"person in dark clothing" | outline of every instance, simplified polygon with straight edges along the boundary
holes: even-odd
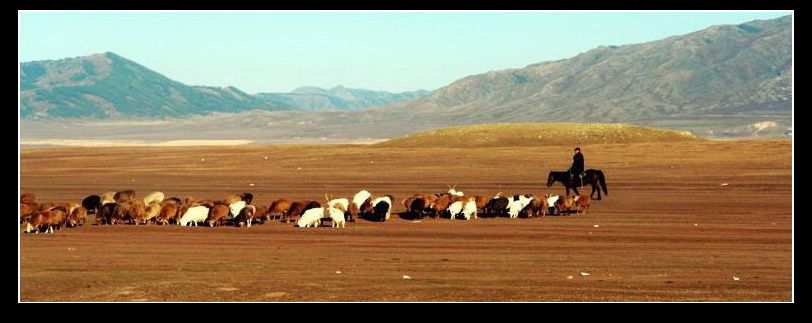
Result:
[[[580,179],[583,175],[584,169],[584,158],[579,147],[576,147],[574,151],[575,151],[573,158],[573,162],[571,167],[569,171],[570,173],[570,179],[574,181],[576,174]],[[580,186],[581,181],[579,181],[578,184]]]

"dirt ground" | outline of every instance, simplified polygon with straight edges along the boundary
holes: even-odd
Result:
[[[52,235],[19,233],[20,301],[792,301],[792,217],[791,142],[783,140],[583,145],[587,168],[600,168],[606,172],[609,196],[593,204],[590,214],[524,219],[478,219],[469,221],[428,218],[416,223],[396,216],[388,223],[355,222],[340,230],[327,227],[303,229],[276,222],[251,227],[91,226],[61,230]],[[554,146],[543,148],[407,149],[354,146],[286,146],[77,148],[23,149],[21,157],[21,191],[36,193],[38,201],[79,201],[86,195],[131,188],[139,194],[160,190],[171,196],[221,199],[231,193],[254,192],[256,204],[266,205],[278,197],[323,200],[326,193],[345,198],[364,188],[376,195],[393,194],[398,201],[413,192],[443,192],[450,183],[468,195],[504,193],[563,194],[563,186],[545,187],[547,171],[567,169],[571,161],[571,146]]]

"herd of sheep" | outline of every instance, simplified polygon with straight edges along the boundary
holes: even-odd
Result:
[[[331,199],[325,196],[325,204],[315,201],[291,201],[283,198],[275,200],[267,207],[253,205],[253,194],[245,193],[229,196],[222,200],[167,197],[161,192],[153,192],[141,198],[136,198],[133,189],[88,196],[79,203],[38,203],[34,195],[29,193],[20,195],[20,223],[25,225],[25,233],[53,232],[63,227],[74,227],[85,224],[87,215],[95,215],[96,225],[113,225],[117,223],[144,224],[173,224],[183,226],[204,224],[212,227],[226,224],[250,227],[254,222],[261,223],[277,219],[283,222],[295,222],[297,227],[317,227],[328,219],[334,227],[345,227],[346,222],[354,222],[357,218],[383,222],[390,218],[394,197],[390,195],[373,197],[369,191],[362,190],[354,195],[352,199],[344,198]],[[529,194],[523,195],[501,196],[501,192],[492,197],[476,196],[465,196],[463,192],[450,188],[448,192],[437,194],[414,194],[401,200],[406,209],[405,218],[421,219],[427,216],[435,218],[439,217],[473,219],[483,216],[519,218],[542,217],[550,213],[563,214],[587,212],[591,199],[589,195],[569,196],[546,195],[538,197]]]

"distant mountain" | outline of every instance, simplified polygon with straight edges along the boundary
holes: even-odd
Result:
[[[97,118],[120,117],[154,117],[159,118],[203,114],[214,112],[238,112],[256,109],[263,110],[275,110],[291,108],[285,104],[269,102],[243,92],[233,87],[220,88],[214,87],[189,86],[172,80],[143,66],[108,51],[103,54],[57,60],[26,62],[21,64],[21,118],[67,117],[93,117]]]
[[[533,64],[523,68],[495,71],[463,78],[420,99],[388,107],[388,117],[413,120],[430,120],[450,125],[502,122],[536,122],[559,121],[582,122],[622,122],[687,128],[719,125],[733,123],[741,124],[772,120],[786,127],[790,120],[792,101],[792,53],[791,16],[774,19],[754,21],[737,25],[714,26],[700,31],[646,43],[620,46],[602,46],[568,59]]]
[[[395,93],[362,89],[352,89],[338,86],[331,89],[325,89],[317,87],[301,87],[289,93],[259,93],[257,96],[270,102],[274,102],[286,104],[305,110],[358,110],[376,106],[381,106],[397,102],[422,98],[428,94],[428,91],[422,90],[407,92]]]

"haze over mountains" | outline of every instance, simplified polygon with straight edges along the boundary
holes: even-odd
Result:
[[[769,20],[759,20],[736,25],[714,26],[695,32],[646,43],[618,46],[601,46],[571,58],[534,64],[522,68],[494,71],[466,77],[427,94],[419,91],[396,94],[338,87],[331,89],[301,88],[291,93],[263,93],[253,96],[232,88],[186,87],[149,70],[141,71],[125,60],[123,71],[138,70],[129,74],[110,73],[105,69],[120,70],[117,64],[104,64],[105,58],[116,63],[122,58],[110,53],[62,67],[60,61],[22,63],[22,113],[24,118],[43,116],[177,116],[215,112],[241,112],[232,116],[220,114],[212,117],[212,130],[223,120],[240,123],[247,138],[260,129],[265,137],[284,138],[387,138],[444,126],[505,122],[619,122],[688,130],[696,134],[710,136],[782,135],[791,124],[792,96],[792,25],[790,16]],[[390,104],[381,108],[352,111],[373,105]],[[29,135],[44,127],[31,126]],[[196,118],[199,124],[207,123],[208,118]],[[308,111],[313,109],[331,109],[335,111]],[[93,85],[110,91],[94,90]],[[95,109],[83,108],[90,102]]]

